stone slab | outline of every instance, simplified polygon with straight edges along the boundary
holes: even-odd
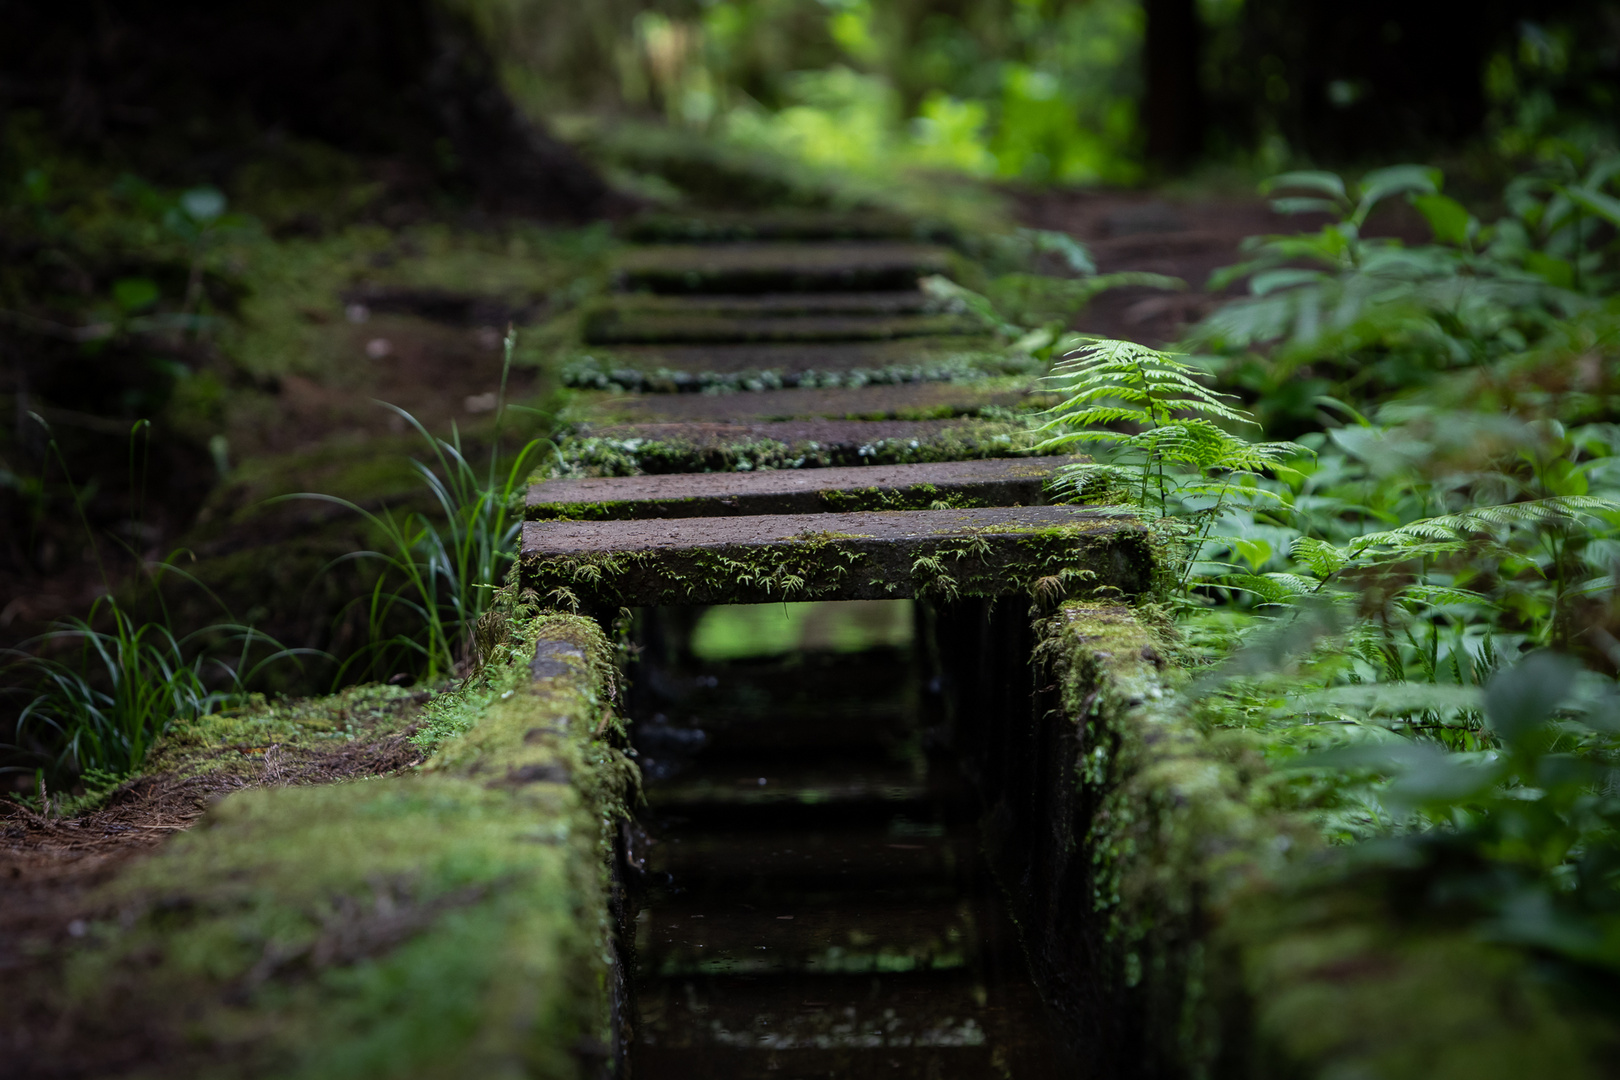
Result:
[[[801,291],[915,289],[920,276],[947,272],[952,262],[949,249],[928,244],[831,242],[827,243],[735,243],[704,245],[651,245],[630,250],[620,261],[617,281],[623,289],[670,293],[732,292],[747,293]]]
[[[550,604],[575,603],[601,609],[630,606],[925,597],[947,601],[962,597],[1095,595],[1100,588],[1115,596],[1137,596],[1152,588],[1154,557],[1145,526],[1127,513],[1069,506],[804,514],[604,522],[554,521],[524,523],[520,554],[520,580]]]
[[[825,342],[877,341],[953,334],[983,334],[985,325],[978,319],[955,314],[795,314],[791,316],[641,311],[612,309],[594,313],[584,322],[583,339],[590,344]]]
[[[952,506],[1031,506],[1045,504],[1044,486],[1061,466],[1075,460],[1065,456],[826,468],[556,480],[532,486],[526,496],[526,517],[531,520],[562,518],[593,521],[786,514],[816,514],[836,511],[926,509],[940,502]]]
[[[1055,395],[1026,390],[1027,383],[989,387],[981,383],[932,382],[820,388],[805,387],[732,394],[633,394],[583,391],[566,414],[574,420],[591,424],[684,421],[747,423],[778,420],[812,419],[883,420],[895,419],[926,420],[975,415],[987,409],[1029,411],[1050,406],[1059,400]]]
[[[962,335],[951,337],[938,336],[875,342],[626,345],[591,353],[565,366],[564,377],[568,385],[605,388],[615,385],[645,392],[683,392],[715,387],[756,390],[785,387],[950,380],[992,371],[1009,363],[985,337]]]
[[[1021,422],[956,418],[936,420],[891,420],[869,421],[812,419],[771,422],[702,422],[622,424],[588,428],[563,444],[564,459],[586,475],[600,476],[823,467],[1016,456],[1030,444],[1027,429]]]
[[[745,316],[790,316],[848,314],[883,315],[917,314],[935,310],[932,299],[919,290],[889,290],[874,292],[841,291],[746,294],[620,294],[602,302],[604,308],[626,313],[695,314]]]
[[[807,210],[780,210],[768,212],[729,212],[647,213],[632,220],[621,230],[625,238],[634,243],[710,243],[752,241],[910,240],[931,231],[912,220],[883,212],[846,212]]]

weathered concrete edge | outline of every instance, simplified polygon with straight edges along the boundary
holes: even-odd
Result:
[[[614,945],[614,858],[626,793],[636,782],[617,712],[611,646],[589,619],[553,614],[507,622],[482,670],[431,706],[429,727],[444,736],[436,754],[414,773],[358,783],[253,790],[225,799],[188,832],[108,886],[106,901],[118,915],[86,936],[95,945],[74,958],[67,980],[83,1010],[93,1009],[99,994],[142,994],[155,1024],[212,1046],[236,1070],[261,1075],[515,1075],[572,1078],[606,1075],[613,1059],[622,989]],[[164,1062],[161,1075],[199,1075],[220,1069],[217,1060]]]
[[[1059,463],[1078,459],[1007,458],[1001,472],[951,479],[943,477],[873,480],[852,473],[839,477],[842,482],[793,490],[781,485],[752,484],[752,480],[782,476],[782,470],[742,473],[750,482],[731,489],[701,479],[725,474],[699,474],[696,483],[686,478],[664,497],[650,498],[645,484],[634,485],[633,493],[597,498],[569,497],[577,481],[564,479],[534,484],[527,490],[524,507],[526,520],[564,519],[594,521],[752,515],[990,507],[1046,504],[1044,492]],[[609,492],[626,478],[612,478],[603,485]]]
[[[726,544],[681,549],[539,556],[521,550],[518,573],[522,585],[558,607],[608,610],[627,605],[675,605],[904,598],[1002,597],[1023,594],[1047,602],[1071,595],[1145,596],[1160,586],[1162,564],[1149,529],[1132,519],[1116,522],[1053,525],[1024,531],[1006,530],[985,535],[951,534],[900,541],[825,534],[752,544]]]
[[[678,437],[654,438],[583,434],[570,437],[561,448],[568,476],[625,476],[693,472],[812,468],[832,466],[932,462],[1027,455],[1026,426],[1015,422],[966,418],[938,432],[913,437],[875,438],[856,444],[832,444],[800,439],[790,442],[768,437],[739,436],[735,441],[692,440]]]
[[[1603,1075],[1598,1057],[1613,1047],[1614,1022],[1577,1010],[1536,974],[1532,956],[1453,930],[1401,918],[1387,881],[1378,874],[1321,875],[1319,865],[1336,857],[1302,816],[1277,810],[1263,792],[1264,763],[1240,742],[1199,730],[1158,635],[1122,606],[1071,603],[1039,625],[1037,650],[1062,704],[1061,722],[1073,726],[1078,753],[1071,760],[1077,820],[1050,835],[1071,840],[1068,853],[1079,873],[1060,921],[1032,908],[1020,913],[1039,978],[1099,1061],[1115,1058],[1147,1075],[1206,1077],[1378,1076],[1394,1080]],[[1089,983],[1094,999],[1072,992]]]

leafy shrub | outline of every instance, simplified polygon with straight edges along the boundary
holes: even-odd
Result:
[[[1283,213],[1326,213],[1333,219],[1313,233],[1252,237],[1243,245],[1248,259],[1211,276],[1211,289],[1247,281],[1248,295],[1218,309],[1190,333],[1189,346],[1217,356],[1208,363],[1229,382],[1268,400],[1268,411],[1292,424],[1315,414],[1325,394],[1339,398],[1370,397],[1426,383],[1440,370],[1490,363],[1523,350],[1553,331],[1560,321],[1595,307],[1597,297],[1611,290],[1620,264],[1620,201],[1610,193],[1620,172],[1620,153],[1598,156],[1583,170],[1570,158],[1520,176],[1504,192],[1509,214],[1488,227],[1443,191],[1440,170],[1410,164],[1373,171],[1356,186],[1354,198],[1341,176],[1323,172],[1291,172],[1267,182],[1266,191],[1293,193],[1273,201]],[[1428,222],[1434,242],[1408,246],[1397,239],[1365,237],[1367,222],[1381,203],[1404,196]]]

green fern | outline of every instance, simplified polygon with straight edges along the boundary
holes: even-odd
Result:
[[[1198,382],[1199,370],[1169,354],[1127,341],[1095,339],[1058,363],[1047,380],[1065,399],[1042,415],[1048,417],[1036,432],[1047,436],[1034,447],[1037,452],[1062,453],[1084,448],[1105,460],[1064,466],[1055,483],[1073,496],[1095,483],[1134,487],[1139,503],[1164,515],[1193,518],[1197,550],[1225,509],[1235,500],[1250,502],[1271,496],[1253,481],[1310,451],[1290,442],[1248,442],[1221,426],[1254,426],[1253,418]]]

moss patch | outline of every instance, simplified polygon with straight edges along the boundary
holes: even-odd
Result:
[[[103,915],[88,924],[57,991],[65,1027],[84,1054],[140,1037],[149,1049],[120,1075],[403,1076],[580,1076],[592,1066],[607,1040],[613,959],[607,901],[609,856],[634,768],[617,748],[609,644],[592,624],[565,615],[515,622],[477,677],[434,702],[418,740],[439,753],[417,773],[360,783],[255,790],[230,797],[154,857],[133,867],[102,894]],[[226,738],[253,720],[220,719]]]
[[[1402,870],[1359,862],[1353,849],[1325,849],[1307,817],[1278,809],[1260,757],[1237,738],[1206,734],[1194,723],[1179,676],[1164,663],[1166,644],[1128,609],[1070,603],[1041,624],[1038,651],[1055,679],[1064,715],[1080,728],[1074,779],[1083,815],[1073,829],[1086,878],[1085,911],[1066,911],[1058,931],[1092,938],[1086,950],[1094,994],[1110,1010],[1101,1042],[1135,1029],[1137,1063],[1158,1074],[1422,1078],[1601,1075],[1597,1064],[1617,1046],[1615,1024],[1581,1004],[1576,987],[1554,985],[1538,973],[1532,956],[1452,929],[1440,904],[1413,891]]]
[[[568,476],[621,476],[690,472],[706,472],[952,461],[1026,454],[1029,441],[1025,424],[995,420],[967,421],[918,435],[844,442],[824,442],[811,439],[781,439],[744,435],[733,438],[678,435],[663,437],[584,435],[567,440],[560,449]]]
[[[802,534],[777,540],[549,555],[526,552],[519,557],[522,583],[552,603],[610,608],[641,604],[697,604],[930,597],[948,601],[964,596],[996,597],[1021,594],[1047,599],[1081,593],[1137,596],[1151,587],[1156,577],[1146,531],[1132,519],[1101,518],[1041,527],[1020,527],[1016,522],[965,530],[905,521],[894,525],[916,530],[906,536],[827,532]]]

